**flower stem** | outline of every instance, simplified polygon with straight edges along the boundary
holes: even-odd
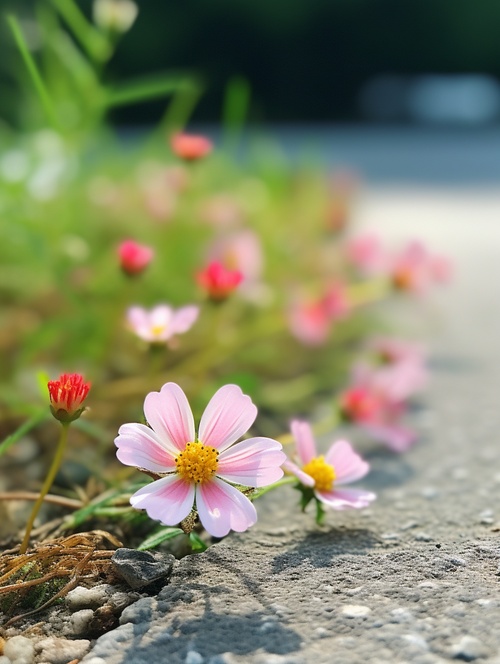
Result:
[[[69,423],[62,423],[61,434],[53,461],[39,495],[31,513],[26,529],[23,541],[21,545],[19,553],[21,554],[25,553],[28,547],[31,532],[35,520],[46,495],[51,487],[58,470],[59,470],[66,447],[68,436]]]
[[[253,501],[271,491],[284,485],[290,484],[298,481],[295,476],[288,476],[268,486],[262,488],[256,493],[251,496],[251,500]]]

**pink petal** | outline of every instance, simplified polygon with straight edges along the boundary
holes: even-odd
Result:
[[[325,457],[325,461],[334,468],[336,475],[336,484],[345,484],[353,482],[365,476],[369,470],[369,464],[360,457],[354,450],[349,442],[345,441],[338,441],[332,445]]]
[[[183,450],[187,442],[193,442],[195,438],[194,419],[187,399],[181,388],[176,383],[167,383],[162,387],[160,392],[152,392],[147,395],[144,406],[144,412],[148,422],[159,438],[169,443],[179,450]]]
[[[412,446],[416,439],[416,435],[414,431],[400,425],[380,424],[361,425],[362,427],[372,438],[386,444],[392,450],[396,452],[405,452]]]
[[[248,498],[235,488],[215,477],[212,481],[197,485],[196,492],[196,505],[200,520],[207,532],[216,537],[223,537],[231,530],[238,532],[243,532],[256,523],[257,514],[254,506]]]
[[[196,320],[199,314],[199,307],[194,305],[190,305],[181,308],[174,312],[170,325],[169,331],[171,335],[184,333],[189,330]]]
[[[294,463],[288,459],[282,464],[283,470],[288,473],[295,475],[300,482],[304,485],[310,487],[315,486],[315,480],[310,476],[304,472]]]
[[[156,306],[149,312],[149,323],[151,327],[163,327],[168,328],[172,322],[172,318],[174,313],[171,307],[165,304]]]
[[[329,507],[338,510],[367,507],[377,497],[374,493],[361,489],[334,489],[334,491],[324,492],[315,491],[316,497],[323,503]]]
[[[177,451],[170,441],[160,439],[152,429],[136,422],[122,425],[119,430],[119,434],[115,439],[115,443],[118,448],[117,457],[123,464],[160,473],[164,473],[175,469],[175,458]]]
[[[188,516],[194,504],[195,492],[194,485],[186,482],[174,474],[155,481],[144,487],[131,496],[130,502],[136,509],[145,509],[150,518],[160,521],[165,525],[173,526],[177,524]]]
[[[257,414],[257,408],[252,402],[249,396],[243,394],[240,388],[235,385],[225,385],[218,390],[212,398],[206,408],[201,419],[199,430],[199,440],[204,444],[215,448],[221,451],[228,447],[242,436],[252,426]]]
[[[262,487],[277,481],[284,475],[280,467],[286,458],[280,443],[269,438],[258,437],[249,439],[234,445],[227,449],[220,455],[217,472],[217,476],[232,483],[255,487]]]
[[[316,456],[316,446],[311,427],[308,422],[304,421],[295,420],[291,422],[291,430],[296,442],[297,453],[302,464],[305,465]]]

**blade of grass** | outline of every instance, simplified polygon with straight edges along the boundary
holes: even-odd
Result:
[[[223,109],[223,117],[224,137],[225,147],[228,151],[233,152],[237,149],[243,128],[247,117],[250,99],[250,86],[247,80],[238,76],[230,79],[226,87]]]
[[[25,422],[14,432],[3,441],[0,445],[0,456],[1,456],[20,439],[39,424],[50,417],[52,417],[44,405],[44,408],[33,415],[30,419]]]
[[[184,534],[184,533],[181,529],[174,527],[166,527],[154,533],[145,539],[137,548],[138,551],[144,551],[149,549],[156,548],[160,544],[165,541]]]
[[[171,75],[163,76],[150,79],[142,79],[124,84],[108,90],[104,97],[103,104],[108,108],[143,102],[165,96],[175,92],[184,85],[184,81],[180,77]]]
[[[58,11],[72,31],[90,58],[101,63],[106,61],[110,57],[112,50],[109,42],[86,18],[73,0],[51,0],[53,5]]]
[[[52,126],[57,129],[60,129],[60,124],[48,91],[36,64],[30,52],[18,22],[14,15],[7,15],[7,21],[10,29],[27,69],[45,112],[47,118]]]

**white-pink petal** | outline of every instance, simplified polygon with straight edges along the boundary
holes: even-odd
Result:
[[[150,518],[160,521],[165,525],[173,526],[177,524],[188,516],[193,506],[195,497],[195,489],[193,484],[187,483],[176,475],[171,475],[155,481],[142,488],[130,497],[130,502],[134,508],[145,510]]]
[[[232,483],[255,487],[262,487],[270,484],[280,479],[283,475],[283,471],[280,467],[286,458],[280,443],[270,438],[258,437],[243,441],[232,446],[220,454],[218,463],[217,476]]]
[[[222,451],[238,440],[248,430],[255,420],[257,413],[257,408],[252,402],[249,396],[243,394],[238,386],[229,384],[220,388],[211,399],[202,416],[199,429],[199,440],[204,444]]]
[[[162,387],[160,392],[151,392],[146,397],[144,407],[144,413],[149,424],[161,440],[168,441],[177,449],[182,451],[187,443],[195,441],[195,432],[193,415],[186,396],[181,388],[176,383],[167,383]]]
[[[287,458],[282,465],[283,470],[287,473],[294,475],[304,485],[312,488],[315,484],[315,480],[309,475],[304,472],[294,463]]]
[[[129,423],[121,426],[115,441],[117,448],[117,458],[125,465],[141,468],[157,473],[169,472],[175,469],[175,457],[178,451],[168,440],[162,439],[150,428],[138,423]]]
[[[199,307],[194,305],[188,305],[173,312],[173,313],[169,328],[170,336],[176,334],[180,334],[188,331],[197,319],[199,314]]]
[[[353,482],[365,476],[369,471],[369,464],[360,457],[354,450],[349,442],[341,440],[334,443],[330,448],[325,456],[325,461],[333,467],[336,475],[335,484],[345,484]]]
[[[296,448],[298,456],[303,465],[309,463],[316,455],[316,446],[313,434],[312,429],[309,423],[305,421],[293,420],[291,423],[291,430],[296,442]]]
[[[222,537],[228,534],[230,530],[242,532],[254,525],[257,519],[257,514],[254,506],[248,498],[235,488],[218,478],[215,478],[211,481],[196,486],[196,504],[199,517],[204,528],[213,536]]]
[[[345,489],[347,488],[337,489],[335,487],[333,491],[315,491],[316,497],[328,507],[338,510],[362,508],[366,507],[377,497],[374,493],[361,489]]]

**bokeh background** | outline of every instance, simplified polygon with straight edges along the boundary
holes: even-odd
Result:
[[[129,34],[121,43],[108,69],[108,77],[117,80],[164,71],[197,72],[206,89],[194,113],[196,123],[217,122],[221,117],[225,86],[232,77],[241,77],[250,83],[251,95],[250,117],[254,122],[291,123],[434,123],[464,127],[490,125],[500,120],[500,39],[500,2],[494,0],[292,0],[238,0],[141,0],[139,17]],[[4,55],[0,60],[0,84],[4,92],[0,99],[0,116],[12,123],[18,122],[22,92],[16,82],[18,63],[3,21],[1,38]],[[117,124],[138,125],[158,121],[164,108],[163,100],[120,110],[112,118]],[[24,18],[27,26],[38,9],[35,0],[2,0],[0,4]],[[92,0],[80,0],[79,5],[90,17]],[[32,42],[36,44],[37,35],[32,22]]]

